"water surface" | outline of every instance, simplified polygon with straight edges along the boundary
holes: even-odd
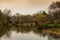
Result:
[[[48,40],[48,36],[43,37],[42,35],[38,35],[32,32],[32,31],[28,33],[20,33],[22,32],[17,33],[16,31],[11,31],[11,33],[10,37],[7,37],[5,34],[2,38],[1,36],[1,40]]]

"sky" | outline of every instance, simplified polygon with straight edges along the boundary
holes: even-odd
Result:
[[[6,9],[10,9],[12,12],[12,14],[19,13],[25,15],[29,15],[30,14],[31,15],[41,10],[44,11],[42,10],[48,11],[48,7],[52,4],[50,3],[58,1],[60,0],[0,0],[0,9],[2,10]]]

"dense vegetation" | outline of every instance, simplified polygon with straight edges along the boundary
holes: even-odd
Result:
[[[18,13],[16,13],[16,14],[12,16],[11,14],[11,10],[4,10],[4,11],[3,13],[0,9],[0,37],[4,34],[5,34],[9,31],[11,30],[9,29],[16,29],[18,33],[19,32],[23,32],[21,33],[25,32],[29,32],[32,31],[37,32],[41,32],[42,29],[55,28],[60,28],[60,2],[55,2],[51,4],[49,8],[49,12],[47,13],[44,11],[40,11],[35,14],[31,15],[33,16],[29,15],[21,15]]]

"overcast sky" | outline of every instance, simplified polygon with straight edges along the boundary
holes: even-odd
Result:
[[[4,10],[4,9],[8,8],[6,9],[11,9],[13,13],[19,12],[21,14],[28,15],[26,14],[31,14],[32,16],[32,14],[37,12],[41,10],[43,10],[47,11],[49,6],[52,2],[58,1],[60,0],[0,0],[0,9]]]

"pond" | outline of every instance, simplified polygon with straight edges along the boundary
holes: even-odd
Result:
[[[60,28],[55,29],[57,28],[46,29],[40,30],[34,30],[30,29],[26,28],[28,29],[22,28],[24,29],[20,28],[22,29],[18,28],[14,29],[16,28],[10,28],[12,29],[8,30],[4,28],[3,27],[0,31],[0,40],[60,40],[60,35],[55,35],[60,33]],[[2,29],[3,29],[3,30],[2,31]],[[51,30],[52,30],[52,31],[51,32]]]
[[[5,35],[1,37],[1,40],[48,40],[48,36],[43,37],[42,35],[38,35],[32,32],[26,33],[16,33],[16,31],[11,31],[10,37],[8,37]]]
[[[0,40],[60,40],[60,39],[56,39],[52,37],[54,36],[47,36],[49,35],[43,36],[42,35],[33,33],[33,31],[32,31],[28,33],[20,33],[22,32],[17,33],[16,31],[11,31],[9,35],[11,36],[8,37],[7,35],[3,35]]]

